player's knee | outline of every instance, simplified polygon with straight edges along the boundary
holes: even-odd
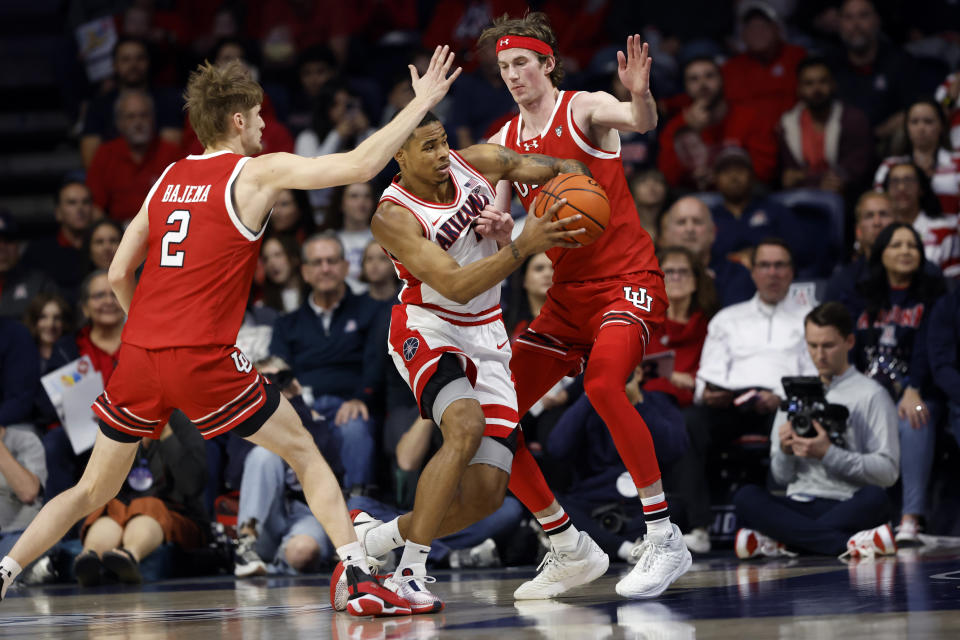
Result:
[[[315,565],[319,557],[320,552],[320,548],[315,539],[307,535],[297,535],[290,538],[285,546],[284,553],[287,564],[296,571],[301,572],[306,570]]]
[[[443,414],[441,425],[445,444],[472,456],[476,451],[480,444],[485,427],[485,419],[478,403],[474,400],[459,400],[450,405]]]

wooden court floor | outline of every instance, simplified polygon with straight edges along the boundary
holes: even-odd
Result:
[[[916,552],[848,565],[828,558],[771,559],[741,564],[727,552],[699,558],[691,570],[658,600],[629,602],[616,596],[613,584],[628,567],[615,563],[604,578],[554,601],[513,602],[512,591],[533,573],[533,567],[497,570],[437,571],[436,592],[444,598],[447,607],[440,614],[394,619],[358,619],[331,610],[328,599],[328,575],[297,578],[261,578],[239,582],[227,577],[161,582],[138,588],[107,586],[80,591],[76,586],[25,587],[10,593],[0,605],[0,638],[81,638],[147,640],[269,640],[333,638],[337,640],[466,639],[650,640],[727,639],[893,639],[960,638],[960,551]]]

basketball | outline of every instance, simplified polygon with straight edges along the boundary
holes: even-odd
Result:
[[[569,241],[581,247],[590,244],[598,239],[609,222],[610,206],[606,193],[597,181],[586,175],[569,173],[556,176],[543,186],[534,203],[534,213],[538,218],[543,216],[549,207],[561,199],[566,199],[567,203],[557,211],[556,216],[558,220],[579,214],[583,217],[579,220],[565,225],[565,229],[570,230],[584,228],[588,231]]]

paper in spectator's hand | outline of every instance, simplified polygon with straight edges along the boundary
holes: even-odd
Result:
[[[42,385],[58,414],[75,454],[85,451],[93,446],[98,428],[96,419],[90,407],[104,389],[101,373],[95,370],[89,356],[84,356],[49,373],[41,378]]]

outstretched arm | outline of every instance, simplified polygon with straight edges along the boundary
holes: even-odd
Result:
[[[549,209],[543,217],[529,216],[520,236],[493,255],[462,266],[444,250],[423,236],[420,225],[409,211],[398,205],[388,202],[381,204],[371,222],[371,230],[378,243],[400,261],[412,275],[455,303],[464,304],[497,284],[522,264],[526,257],[555,246],[572,246],[566,240],[581,234],[585,230],[564,231],[563,224],[580,216],[553,222],[554,213],[567,201],[561,199]]]
[[[556,158],[538,154],[521,154],[497,144],[477,144],[460,152],[465,159],[488,178],[495,185],[502,179],[521,183],[541,185],[557,175],[565,173],[577,173],[593,177],[585,164],[577,160]]]
[[[414,130],[426,113],[442,99],[461,71],[459,67],[448,75],[455,55],[445,46],[435,50],[429,66],[423,77],[419,77],[414,66],[408,64],[416,96],[392,121],[349,152],[309,158],[283,153],[269,154],[251,159],[243,171],[261,187],[277,192],[283,189],[299,189],[310,190],[366,181],[374,177],[387,163]]]
[[[648,44],[642,43],[639,34],[627,37],[626,56],[623,51],[618,51],[618,74],[623,85],[630,93],[632,99],[628,102],[620,102],[613,96],[605,92],[597,92],[578,97],[571,106],[577,121],[588,125],[591,130],[600,129],[613,129],[643,133],[656,128],[658,117],[655,101],[650,90],[649,78],[652,61],[648,54]]]

